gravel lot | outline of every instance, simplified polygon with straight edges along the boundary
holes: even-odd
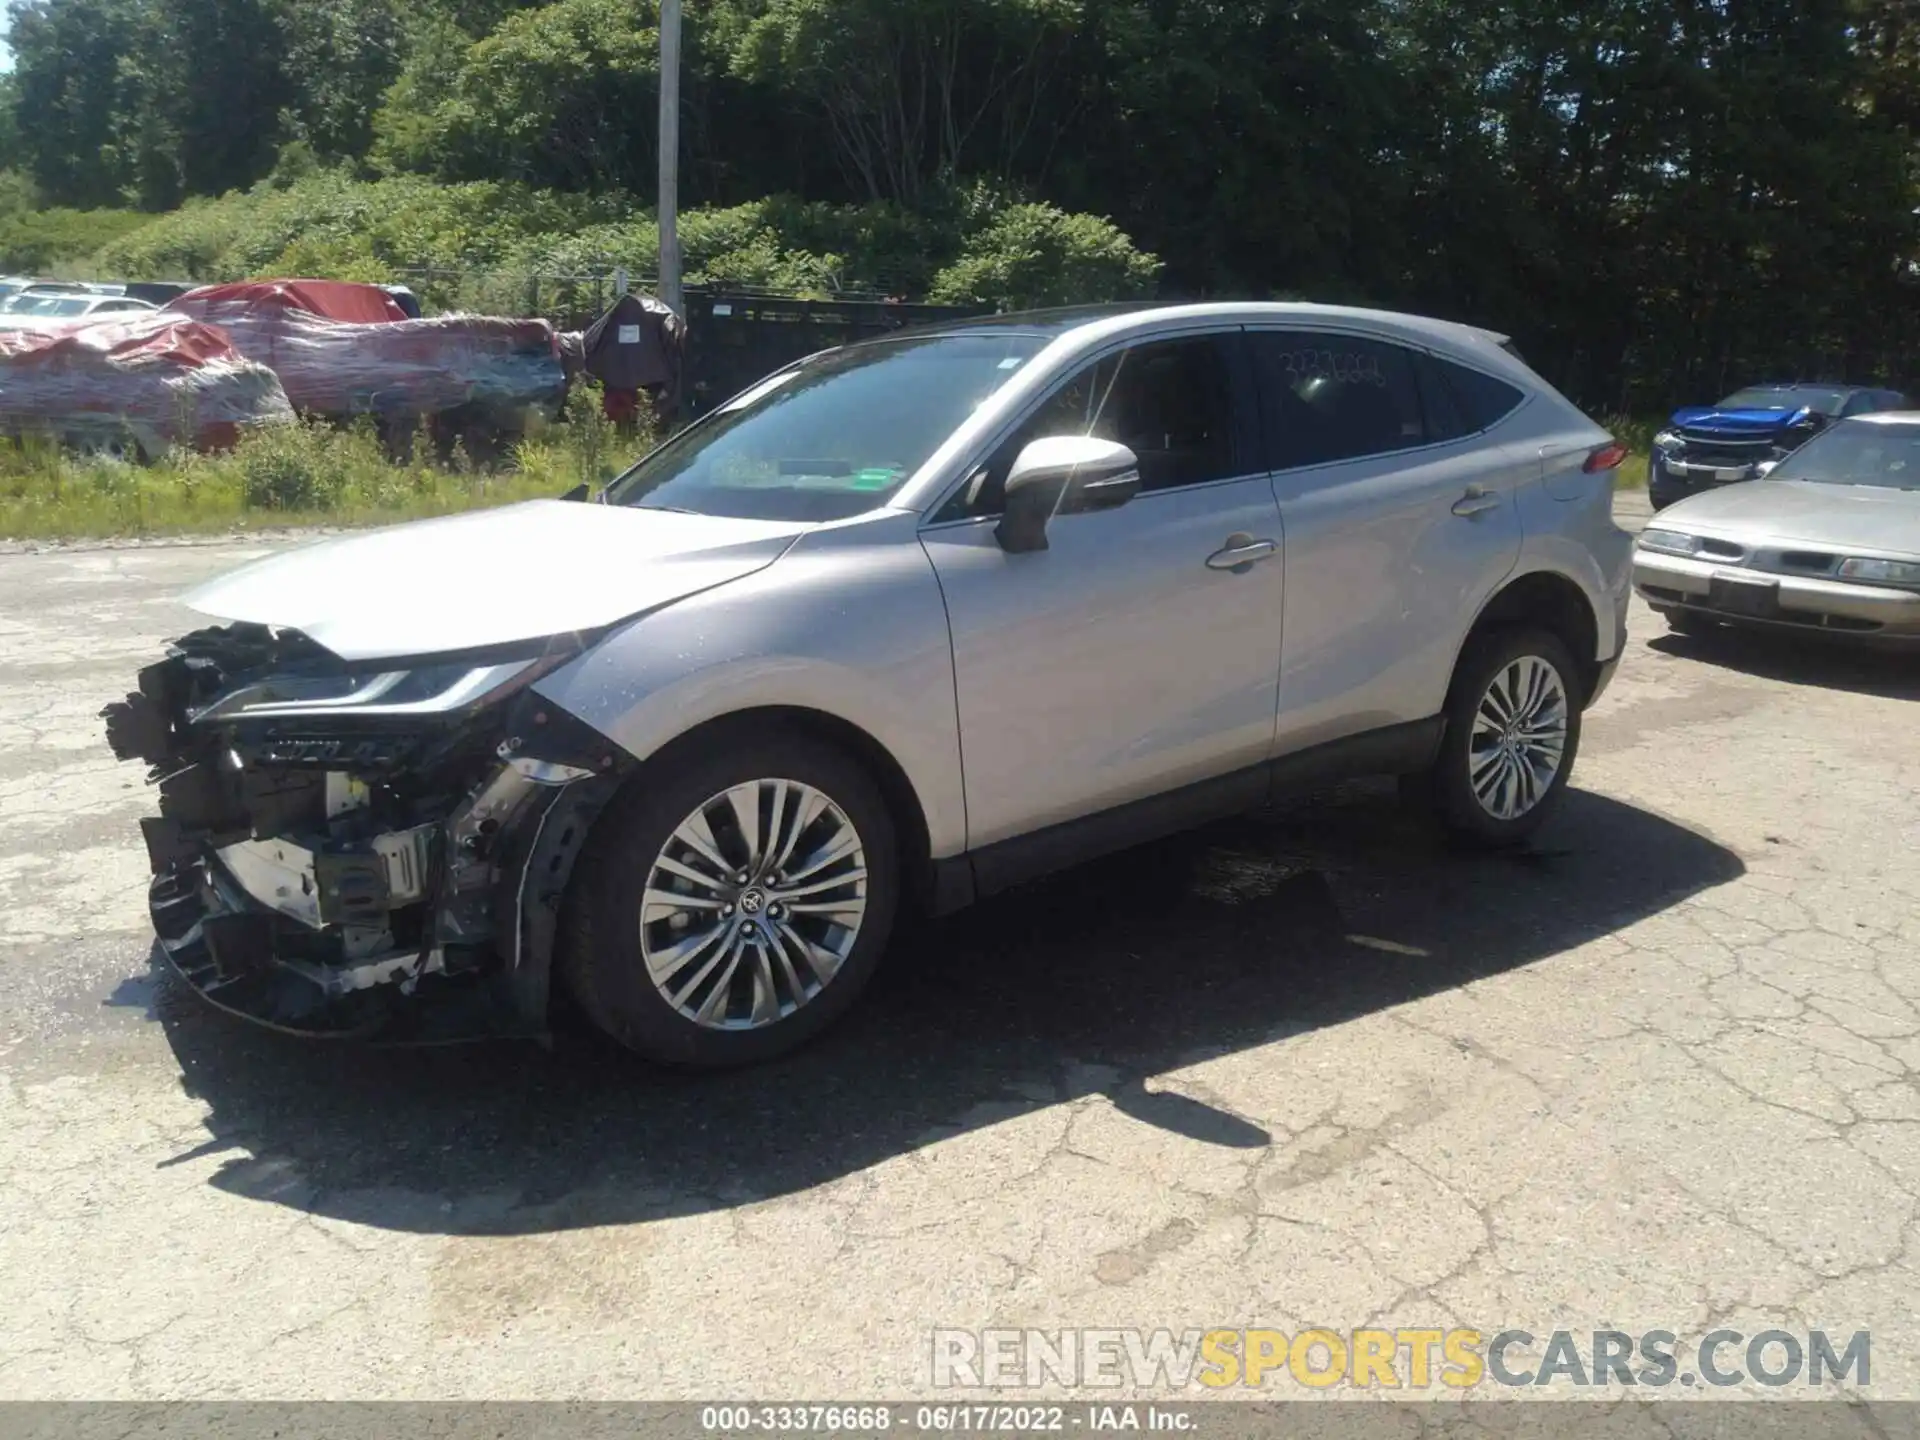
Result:
[[[1642,610],[1617,685],[1590,717],[1574,795],[1533,853],[1498,860],[1445,853],[1372,785],[1116,858],[904,938],[868,1000],[827,1042],[775,1068],[716,1080],[655,1074],[576,1036],[557,1045],[384,1053],[310,1046],[251,1031],[174,992],[150,969],[137,819],[152,803],[137,767],[113,764],[94,715],[187,619],[169,597],[263,544],[53,551],[0,558],[0,1397],[902,1397],[926,1391],[934,1326],[1385,1326],[1872,1331],[1872,1397],[1920,1400],[1920,661],[1673,640]]]

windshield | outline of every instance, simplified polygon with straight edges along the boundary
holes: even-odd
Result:
[[[645,459],[609,489],[608,503],[750,519],[822,521],[857,515],[885,503],[973,410],[997,391],[1048,342],[1042,336],[973,334],[893,340],[832,351],[764,380]]]
[[[1920,492],[1920,424],[1849,421],[1836,426],[1802,446],[1771,472],[1772,480],[1797,480],[1815,483],[1865,485]]]
[[[1829,389],[1769,387],[1760,387],[1739,391],[1718,403],[1719,410],[1775,410],[1796,411],[1808,407],[1818,413],[1829,415],[1838,413],[1844,402],[1844,392]]]
[[[54,295],[22,295],[15,298],[7,307],[9,313],[39,316],[64,317],[77,316],[85,313],[90,302],[88,299]]]

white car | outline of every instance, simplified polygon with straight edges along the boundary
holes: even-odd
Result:
[[[151,312],[158,308],[148,302],[127,297],[41,288],[36,286],[24,290],[0,304],[0,329],[21,329],[42,330],[59,328],[77,321],[107,320],[135,312]]]

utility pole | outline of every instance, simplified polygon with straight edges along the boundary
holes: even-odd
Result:
[[[660,42],[658,201],[659,258],[659,298],[678,315],[685,316],[681,256],[677,225],[677,179],[679,148],[679,98],[682,0],[660,0],[659,38]]]

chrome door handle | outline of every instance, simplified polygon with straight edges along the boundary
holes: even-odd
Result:
[[[1452,506],[1452,513],[1463,518],[1471,518],[1500,507],[1503,502],[1499,495],[1490,493],[1479,486],[1469,486],[1464,496]]]
[[[1249,534],[1237,533],[1227,538],[1225,547],[1207,558],[1208,568],[1242,574],[1255,563],[1273,556],[1278,552],[1278,542],[1268,539],[1256,539]]]

